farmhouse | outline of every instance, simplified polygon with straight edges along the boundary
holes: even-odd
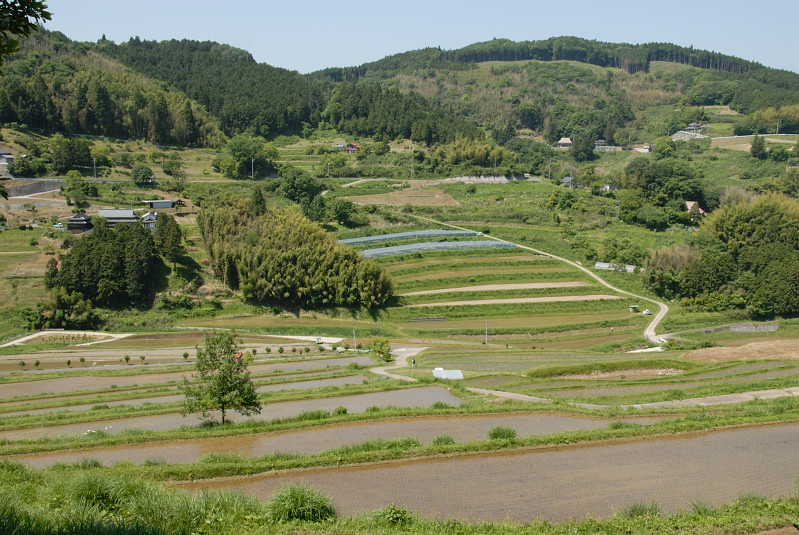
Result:
[[[573,143],[571,139],[567,137],[562,137],[557,143],[556,148],[559,149],[569,149]]]
[[[139,218],[133,210],[125,209],[99,209],[97,215],[106,219],[108,224],[109,228],[114,228],[117,224],[124,223],[135,223],[139,221]]]
[[[360,146],[354,143],[349,143],[343,147],[344,152],[348,154],[352,154],[359,150],[360,150]]]
[[[565,176],[567,177],[563,177],[560,181],[560,185],[566,187],[570,188],[574,188],[575,186],[576,181],[574,177],[570,176]]]
[[[152,232],[155,228],[158,214],[154,212],[147,212],[142,216],[141,221],[142,226]]]
[[[91,216],[83,212],[71,216],[67,221],[67,229],[74,234],[78,234],[89,231],[93,228]]]

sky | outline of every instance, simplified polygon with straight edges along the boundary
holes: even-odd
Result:
[[[799,73],[799,0],[773,0],[764,4],[751,0],[674,0],[663,2],[607,2],[576,0],[439,0],[405,0],[362,2],[306,0],[232,0],[212,2],[207,0],[45,0],[53,16],[46,29],[60,31],[74,41],[96,41],[104,35],[117,44],[137,35],[143,40],[189,39],[225,43],[250,52],[257,62],[306,73],[329,67],[355,66],[398,53],[434,46],[449,50],[496,38],[522,41],[569,35],[609,42],[643,43],[663,42],[715,51]]]

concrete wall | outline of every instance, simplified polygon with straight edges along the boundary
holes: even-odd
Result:
[[[13,197],[25,195],[29,195],[49,191],[57,190],[66,184],[64,179],[39,179],[34,182],[18,186],[10,186],[6,188],[9,197]]]

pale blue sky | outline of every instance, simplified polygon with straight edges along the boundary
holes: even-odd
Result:
[[[229,44],[251,52],[256,61],[305,73],[333,66],[354,66],[393,54],[431,46],[450,50],[496,37],[522,41],[569,35],[611,42],[667,42],[720,52],[799,73],[799,38],[797,34],[799,0],[773,0],[769,2],[726,0],[611,2],[576,0],[527,1],[521,0],[427,0],[397,0],[380,2],[236,0],[211,2],[207,0],[46,0],[54,19],[45,27],[61,31],[72,40],[96,41],[103,35],[118,43],[134,36],[150,40],[182,39],[209,40]]]

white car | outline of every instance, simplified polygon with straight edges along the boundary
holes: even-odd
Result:
[[[643,312],[644,315],[653,315],[653,314],[649,309],[645,309]]]

